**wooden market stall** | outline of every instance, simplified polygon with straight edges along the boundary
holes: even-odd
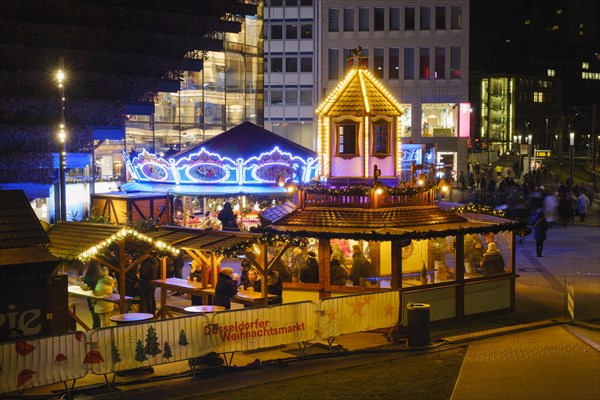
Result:
[[[68,298],[66,293],[67,277],[57,273],[60,260],[49,253],[45,248],[49,244],[49,239],[23,191],[19,190],[0,190],[0,273],[0,342],[38,336],[62,334],[68,331]]]
[[[357,189],[333,190],[322,187],[307,188],[301,193],[299,206],[291,203],[266,210],[261,214],[265,232],[274,235],[284,234],[309,239],[309,249],[318,255],[319,279],[317,284],[285,283],[286,297],[292,301],[304,299],[316,293],[322,298],[356,292],[387,290],[401,290],[404,303],[410,302],[432,303],[432,320],[459,320],[493,312],[513,311],[515,304],[515,232],[522,228],[518,223],[495,216],[468,212],[447,211],[433,205],[433,196],[427,194],[427,190],[387,188],[387,192],[363,187],[363,195],[357,193]],[[373,272],[353,282],[354,253],[363,253]],[[333,283],[331,259],[341,257],[332,253],[340,252],[349,279],[341,283]],[[495,273],[488,273],[481,263],[485,255],[495,249],[500,254],[503,264]]]
[[[108,268],[116,274],[119,285],[119,308],[121,313],[125,313],[127,300],[125,291],[126,274],[131,270],[137,267],[154,252],[165,255],[170,254],[177,254],[178,250],[173,247],[152,239],[144,234],[127,227],[112,225],[81,222],[67,222],[61,221],[51,227],[47,233],[50,240],[49,252],[55,256],[64,260],[70,260],[82,262],[93,260]],[[130,250],[129,246],[135,246],[138,256],[129,263],[125,254]]]
[[[161,279],[154,281],[157,286],[161,288],[161,309],[158,316],[162,317],[173,316],[166,301],[166,290],[173,290],[203,297],[203,304],[208,304],[208,297],[214,296],[215,285],[217,281],[218,267],[226,255],[234,257],[242,254],[255,267],[263,283],[261,293],[238,293],[233,300],[247,305],[267,305],[268,299],[267,287],[264,283],[269,264],[264,257],[253,256],[252,248],[258,248],[260,254],[267,254],[266,244],[260,244],[261,235],[241,232],[229,232],[213,230],[202,230],[178,227],[164,226],[157,230],[146,233],[155,240],[176,247],[185,253],[201,267],[201,280],[198,282],[175,278],[167,278],[166,271],[163,264]]]

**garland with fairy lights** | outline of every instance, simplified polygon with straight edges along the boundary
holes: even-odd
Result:
[[[371,194],[374,189],[372,186],[364,185],[356,185],[338,188],[333,188],[326,186],[319,182],[314,182],[307,185],[299,185],[299,190],[303,191],[308,194],[336,195],[357,196],[367,196]],[[432,186],[408,187],[397,187],[381,186],[387,194],[394,196],[407,195],[414,195],[424,193],[432,189]]]
[[[493,233],[495,234],[506,231],[515,231],[519,232],[526,228],[526,224],[522,223],[509,222],[491,226],[465,227],[460,226],[455,229],[448,229],[440,231],[433,230],[418,232],[409,232],[401,234],[379,233],[375,231],[367,232],[357,232],[351,233],[330,231],[332,232],[313,232],[304,230],[294,231],[294,236],[305,238],[328,239],[359,240],[367,240],[379,242],[389,241],[394,242],[409,240],[423,240],[439,238],[443,238],[449,236],[455,236],[459,234],[476,234]],[[274,235],[280,232],[275,229],[270,227],[264,228],[265,234],[270,234]]]
[[[155,241],[151,238],[133,229],[128,228],[124,228],[116,233],[80,254],[77,259],[83,262],[89,261],[91,258],[103,255],[117,245],[118,242],[126,238],[130,238],[142,243],[150,247],[154,247],[154,251],[159,255],[171,255],[176,256],[179,254],[179,250],[161,241]]]
[[[471,213],[484,214],[499,217],[505,217],[505,210],[498,210],[486,205],[470,203],[463,206],[455,207],[449,209],[448,211],[459,213]]]
[[[307,238],[279,233],[265,233],[261,236],[247,241],[241,242],[223,249],[224,248],[219,248],[215,251],[215,255],[228,257],[231,256],[235,256],[239,254],[243,254],[247,249],[255,245],[262,245],[266,244],[272,246],[281,243],[290,243],[292,247],[298,247],[302,248],[307,246],[308,242]]]

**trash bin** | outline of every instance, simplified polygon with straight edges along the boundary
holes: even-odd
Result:
[[[430,305],[423,303],[412,303],[412,302],[407,305],[407,315],[408,347],[422,347],[430,345]]]

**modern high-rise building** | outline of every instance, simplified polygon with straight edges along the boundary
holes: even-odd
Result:
[[[466,156],[470,125],[470,110],[468,93],[469,67],[469,2],[435,1],[374,0],[367,3],[355,0],[336,0],[327,2],[306,0],[269,0],[265,4],[265,127],[301,144],[315,148],[315,104],[319,104],[345,75],[353,51],[368,59],[368,68],[402,104],[403,143],[435,143],[438,148],[438,163],[456,172],[466,168]]]

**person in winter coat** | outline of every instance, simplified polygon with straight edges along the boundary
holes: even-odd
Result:
[[[496,247],[495,243],[491,242],[488,246],[486,253],[484,254],[481,266],[482,274],[487,275],[499,274],[504,273],[504,268],[505,264],[500,251]]]
[[[225,307],[227,309],[231,309],[231,299],[237,292],[238,285],[237,278],[238,280],[237,274],[233,274],[233,270],[227,267],[222,269],[218,275],[217,282],[215,289],[215,294],[213,302],[214,305],[221,306]]]
[[[250,268],[247,272],[246,279],[241,280],[241,286],[243,286],[243,290],[249,290],[261,293],[262,288],[261,287],[261,282],[258,276],[257,272],[254,268]]]
[[[280,276],[278,272],[273,270],[270,270],[267,275],[267,290],[268,294],[275,295],[276,297],[269,300],[269,304],[282,304],[282,300],[283,284]]]
[[[156,312],[155,287],[152,282],[152,280],[156,280],[160,278],[160,263],[158,259],[152,256],[146,259],[142,262],[139,270],[140,284],[140,308],[141,312],[149,313],[154,315]]]
[[[305,264],[305,268],[300,271],[300,278],[301,282],[306,283],[319,283],[319,265],[318,261],[316,257],[316,253],[309,250],[307,259]]]
[[[115,280],[110,276],[106,267],[102,268],[101,277],[96,284],[94,291],[94,295],[98,297],[107,297],[112,295],[115,284]],[[110,302],[96,299],[94,302],[94,312],[99,315],[101,327],[106,327],[111,325],[110,316],[114,308],[114,304]]]
[[[233,211],[232,206],[229,202],[225,202],[222,210],[218,214],[218,218],[220,222],[221,220],[222,226],[222,230],[229,231],[240,231],[237,223],[237,219]]]
[[[339,259],[332,259],[330,262],[330,282],[332,285],[345,286],[347,278],[348,278],[347,271],[344,267],[340,265]]]
[[[353,245],[352,266],[350,276],[354,286],[358,286],[360,283],[360,278],[372,277],[374,274],[372,266],[364,254],[360,246],[358,245]]]
[[[543,243],[547,237],[546,232],[548,229],[548,224],[543,211],[540,207],[537,212],[532,221],[532,229],[533,237],[536,242],[536,257],[542,257]]]
[[[98,281],[103,275],[102,269],[100,264],[94,261],[90,261],[87,269],[82,281],[85,284],[84,289],[94,290]],[[99,315],[94,311],[95,306],[93,298],[87,298],[88,307],[90,311],[92,319],[92,329],[100,328],[101,324]]]
[[[578,212],[580,218],[580,222],[584,222],[584,220],[590,206],[590,201],[588,197],[586,196],[585,192],[582,191],[578,197],[577,198],[577,214]]]

